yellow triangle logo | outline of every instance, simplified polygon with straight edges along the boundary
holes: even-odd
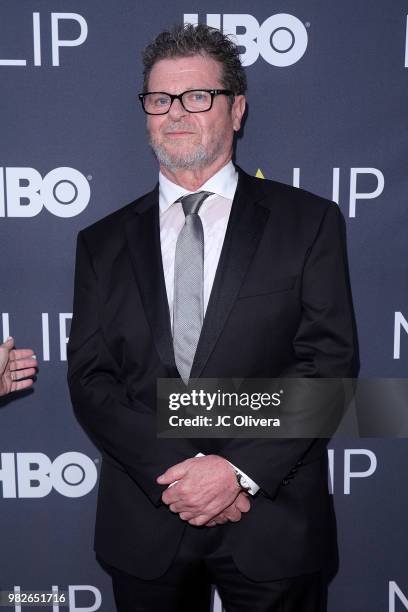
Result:
[[[257,179],[258,178],[263,179],[265,178],[262,171],[258,167],[258,169],[255,175]]]

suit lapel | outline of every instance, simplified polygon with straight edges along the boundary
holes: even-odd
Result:
[[[135,207],[125,225],[125,232],[135,274],[147,318],[149,322],[158,354],[163,364],[172,371],[171,375],[177,377],[172,341],[170,317],[161,254],[158,196],[158,185],[154,190],[143,198]]]
[[[198,378],[201,374],[221,333],[238,294],[248,268],[264,230],[269,213],[268,208],[261,205],[264,196],[257,179],[250,177],[239,169],[239,180],[231,211],[226,233],[201,333],[191,372],[191,378]]]

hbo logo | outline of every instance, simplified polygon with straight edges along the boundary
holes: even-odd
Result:
[[[307,30],[302,22],[291,14],[279,13],[268,18],[260,25],[254,16],[247,14],[207,14],[207,25],[220,29],[225,34],[232,35],[239,46],[245,49],[241,56],[241,60],[244,66],[252,65],[260,55],[270,64],[277,67],[284,67],[292,65],[299,61],[306,51],[308,40]],[[198,14],[184,14],[184,23],[198,24]],[[244,33],[237,31],[244,29]]]
[[[0,481],[2,484],[3,498],[41,498],[46,496],[54,489],[63,496],[72,498],[81,497],[89,493],[95,485],[97,480],[97,471],[94,462],[87,456],[78,452],[66,452],[56,457],[53,463],[44,453],[1,453]]]
[[[66,218],[78,215],[87,207],[90,199],[90,186],[85,176],[76,169],[68,167],[60,167],[51,171],[42,178],[39,172],[33,168],[21,167],[10,167],[4,169],[0,167],[0,217],[33,217],[39,214],[44,206],[53,214],[58,217]]]

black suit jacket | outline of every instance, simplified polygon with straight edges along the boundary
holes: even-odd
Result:
[[[305,439],[256,440],[250,439],[157,439],[155,422],[156,378],[177,377],[160,249],[158,188],[79,233],[78,237],[73,318],[68,349],[69,383],[74,410],[81,424],[103,454],[97,510],[95,548],[98,556],[111,565],[143,578],[158,577],[170,566],[186,524],[161,503],[162,486],[156,484],[156,477],[170,466],[200,452],[221,454],[252,477],[261,486],[249,512],[237,523],[221,526],[230,543],[234,559],[240,570],[252,579],[263,580],[292,576],[317,570],[326,564],[334,548],[333,516],[327,486],[326,441]],[[239,181],[192,371],[191,377],[354,377],[358,366],[354,320],[347,271],[343,222],[338,206],[315,195],[276,182],[256,179],[239,170]]]

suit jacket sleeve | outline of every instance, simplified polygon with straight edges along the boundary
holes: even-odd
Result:
[[[282,373],[282,377],[316,377],[337,378],[356,377],[358,372],[358,351],[354,317],[349,282],[345,239],[344,220],[337,205],[329,204],[323,217],[316,236],[305,256],[303,271],[301,299],[302,303],[302,315],[293,343],[296,359],[292,367]],[[232,439],[227,442],[220,454],[248,474],[268,496],[274,498],[284,480],[301,466],[307,454],[309,461],[322,455],[327,444],[327,439],[293,438],[281,439]]]
[[[157,476],[164,472],[168,467],[195,455],[196,451],[187,440],[157,439],[155,413],[152,409],[138,401],[128,399],[125,382],[121,379],[120,368],[112,356],[104,339],[99,319],[100,303],[98,292],[98,282],[83,235],[79,233],[77,246],[73,317],[68,348],[68,380],[73,407],[77,418],[97,447],[119,464],[136,482],[155,505],[161,504],[161,495],[165,487],[156,483]]]

